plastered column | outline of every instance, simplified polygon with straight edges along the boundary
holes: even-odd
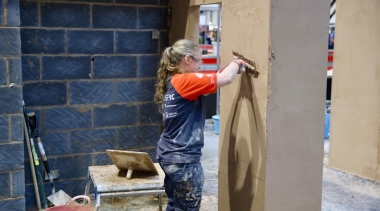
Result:
[[[330,167],[335,168],[357,175],[374,180],[380,181],[380,80],[380,63],[379,59],[380,53],[380,26],[378,20],[380,20],[380,2],[375,0],[357,1],[349,0],[351,1],[338,1],[337,4],[336,40],[334,53],[334,66],[332,94],[331,128],[330,149],[330,156],[329,163]]]
[[[241,74],[232,84],[221,89],[220,112],[219,187],[219,210],[240,210],[271,211],[278,210],[285,211],[304,210],[313,211],[321,210],[324,108],[325,100],[327,56],[328,22],[330,1],[308,0],[277,1],[259,0],[238,1],[223,1],[222,12],[221,57],[222,67],[232,60],[232,49],[255,61],[260,74],[257,79]]]

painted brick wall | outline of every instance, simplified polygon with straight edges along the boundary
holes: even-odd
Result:
[[[147,151],[155,161],[155,150],[159,135],[161,118],[153,101],[155,78],[161,51],[168,45],[167,7],[168,1],[160,0],[115,0],[27,1],[20,0],[21,38],[21,53],[23,94],[28,111],[36,112],[39,123],[39,129],[51,169],[60,169],[60,180],[55,182],[57,191],[61,189],[72,196],[83,194],[88,165],[103,165],[112,163],[105,151],[109,149],[122,149]],[[25,156],[25,193],[27,210],[33,210],[36,204],[27,156]],[[152,39],[152,31],[160,31],[160,39]],[[45,190],[48,196],[51,192],[49,184],[45,183]]]
[[[25,199],[24,196],[25,191],[24,180],[24,156],[22,102],[22,82],[21,59],[20,25],[19,12],[19,0],[0,0],[0,162],[0,210],[4,211],[17,210],[24,210]]]

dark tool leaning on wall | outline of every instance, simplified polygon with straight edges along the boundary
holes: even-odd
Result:
[[[41,139],[38,132],[38,125],[35,113],[33,112],[29,113],[28,114],[29,119],[30,123],[30,126],[35,139],[37,140],[37,144],[41,155],[44,167],[45,170],[52,189],[52,194],[56,193],[55,192],[55,187],[53,183],[53,179],[57,179],[58,178],[53,178],[53,175],[51,174],[49,166],[43,145],[41,141]]]
[[[36,197],[37,205],[37,206],[40,211],[41,207],[41,203],[40,199],[42,200],[42,204],[45,209],[49,207],[47,207],[47,202],[44,190],[43,182],[40,171],[39,170],[39,162],[37,154],[35,150],[33,137],[28,116],[26,112],[24,100],[23,102],[24,126],[26,140],[31,168]]]
[[[241,67],[240,70],[240,71],[245,72],[251,76],[258,78],[259,73],[256,69],[256,67],[255,62],[254,62],[250,59],[235,51],[232,51],[232,53],[234,56],[234,58],[243,60],[245,62],[245,66]]]
[[[61,190],[56,193],[55,191],[55,187],[53,183],[53,180],[59,178],[59,174],[58,170],[53,170],[51,171],[49,166],[43,145],[40,137],[38,131],[38,124],[36,116],[34,112],[30,112],[32,113],[28,113],[28,115],[30,123],[31,128],[34,136],[37,141],[38,146],[43,162],[44,167],[49,181],[52,189],[52,195],[48,196],[47,199],[49,199],[55,206],[64,205],[69,202],[70,202],[71,198],[68,194]]]

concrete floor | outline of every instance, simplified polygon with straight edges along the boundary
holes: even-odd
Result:
[[[327,168],[328,160],[328,151],[329,141],[325,139],[325,148],[324,169],[323,182],[322,205],[322,211],[380,211],[380,183],[375,182],[351,175],[332,169]],[[203,151],[202,163],[206,177],[204,187],[201,211],[214,211],[218,210],[218,150],[219,136],[215,134],[213,130],[205,131],[205,145]],[[155,196],[140,196],[138,197],[110,198],[101,200],[101,211],[158,211],[158,198]],[[165,210],[167,198],[163,196],[163,210]],[[93,199],[92,204],[95,204]]]

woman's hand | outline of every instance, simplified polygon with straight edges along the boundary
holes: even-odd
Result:
[[[240,66],[241,67],[246,64],[245,63],[243,60],[239,59],[233,59],[228,65],[222,68],[218,71],[220,73],[228,66],[232,63],[234,63],[238,64],[240,70]]]
[[[225,67],[220,70],[217,74],[217,85],[218,87],[222,87],[231,83],[232,83],[238,73],[245,72],[245,63],[243,60],[239,59],[234,59]]]
[[[232,63],[233,62],[238,64],[239,66],[240,67],[246,63],[242,60],[240,59],[234,59],[230,62]]]

